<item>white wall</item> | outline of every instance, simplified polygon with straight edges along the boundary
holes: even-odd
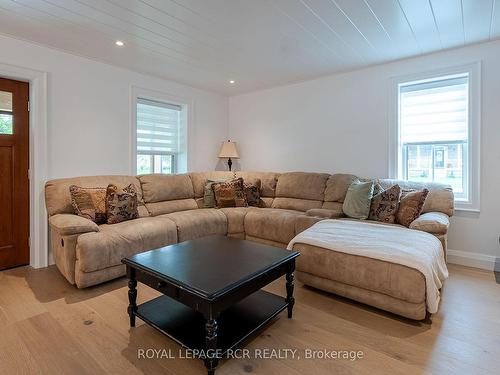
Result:
[[[220,144],[227,136],[227,97],[193,88],[170,81],[149,76],[11,38],[0,36],[0,63],[48,72],[48,178],[101,174],[131,174],[130,157],[130,99],[131,85],[164,93],[168,95],[185,98],[193,102],[193,117],[188,125],[190,138],[188,139],[190,152],[188,166],[193,171],[213,169],[218,162],[217,155]]]
[[[454,261],[491,267],[494,256],[499,256],[500,212],[500,174],[498,170],[500,154],[500,43],[497,41],[386,64],[295,84],[232,97],[229,101],[229,128],[230,138],[239,143],[241,169],[254,170],[287,171],[294,170],[326,172],[349,172],[363,176],[388,177],[388,140],[390,117],[389,89],[391,78],[475,62],[482,61],[482,86],[481,213],[458,212],[453,219],[450,233],[449,246]]]

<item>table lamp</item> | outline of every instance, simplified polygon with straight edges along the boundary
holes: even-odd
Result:
[[[239,155],[236,148],[236,143],[229,140],[228,140],[224,142],[223,143],[219,153],[219,158],[228,158],[227,165],[228,163],[229,171],[231,171],[232,166],[232,162],[231,158],[239,158]]]

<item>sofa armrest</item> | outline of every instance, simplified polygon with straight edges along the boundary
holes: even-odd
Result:
[[[78,234],[90,232],[98,232],[99,228],[96,223],[86,218],[77,215],[71,214],[57,214],[49,217],[49,223],[52,228],[58,232],[62,236]]]
[[[439,212],[429,212],[421,215],[410,224],[409,228],[424,231],[433,234],[446,234],[448,230],[450,224],[449,220],[449,216],[443,213]]]
[[[338,210],[322,209],[309,209],[306,213],[307,216],[311,216],[316,217],[330,219],[344,217],[343,212],[342,212]]]

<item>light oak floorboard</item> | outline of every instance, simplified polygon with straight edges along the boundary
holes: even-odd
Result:
[[[294,318],[289,320],[283,312],[257,337],[246,345],[247,349],[297,349],[300,360],[290,358],[269,360],[254,358],[225,360],[218,366],[217,375],[246,374],[358,374],[365,375],[388,374],[498,374],[500,366],[500,288],[493,273],[465,267],[450,265],[450,278],[445,282],[440,311],[431,318],[432,323],[411,321],[377,309],[307,287],[296,282]],[[38,270],[24,267],[0,272],[0,374],[206,374],[202,361],[194,359],[138,359],[138,349],[168,349],[177,357],[179,346],[137,318],[137,327],[130,329],[126,310],[128,303],[126,282],[124,278],[82,290],[68,284],[55,267]],[[355,361],[343,359],[304,359],[304,349],[363,351],[363,358]],[[138,302],[142,303],[159,295],[156,291],[138,284]],[[265,289],[284,295],[284,280],[278,280]]]

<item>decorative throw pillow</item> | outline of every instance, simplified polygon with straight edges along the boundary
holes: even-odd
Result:
[[[204,187],[204,208],[211,208],[215,207],[215,199],[214,192],[211,186],[215,183],[219,183],[227,181],[225,180],[207,180]]]
[[[352,218],[361,219],[367,219],[369,215],[374,185],[372,181],[364,182],[358,181],[360,180],[355,180],[349,187],[343,203],[343,211],[345,215]]]
[[[114,183],[107,186],[106,202],[107,224],[113,224],[137,218],[138,216],[138,201],[136,188],[132,183],[120,190]]]
[[[261,184],[261,180],[259,179],[254,180],[256,181],[248,182],[244,182],[244,190],[248,206],[254,206],[258,207],[261,206],[260,194]]]
[[[426,198],[429,192],[427,188],[422,190],[414,191],[403,191],[401,199],[399,204],[399,208],[396,215],[396,222],[407,227],[409,227],[411,223],[420,216]]]
[[[107,218],[106,213],[106,188],[87,188],[74,185],[70,185],[69,189],[71,197],[71,202],[74,210],[77,215],[91,220],[97,224],[101,224],[106,223]]]
[[[247,205],[246,197],[244,189],[243,178],[237,178],[230,181],[217,183],[212,183],[212,188],[214,192],[215,199],[215,203],[217,208],[229,207],[246,207]]]
[[[370,211],[368,219],[388,223],[395,223],[396,215],[398,210],[401,191],[399,185],[394,185],[388,189],[377,194],[372,198]]]

